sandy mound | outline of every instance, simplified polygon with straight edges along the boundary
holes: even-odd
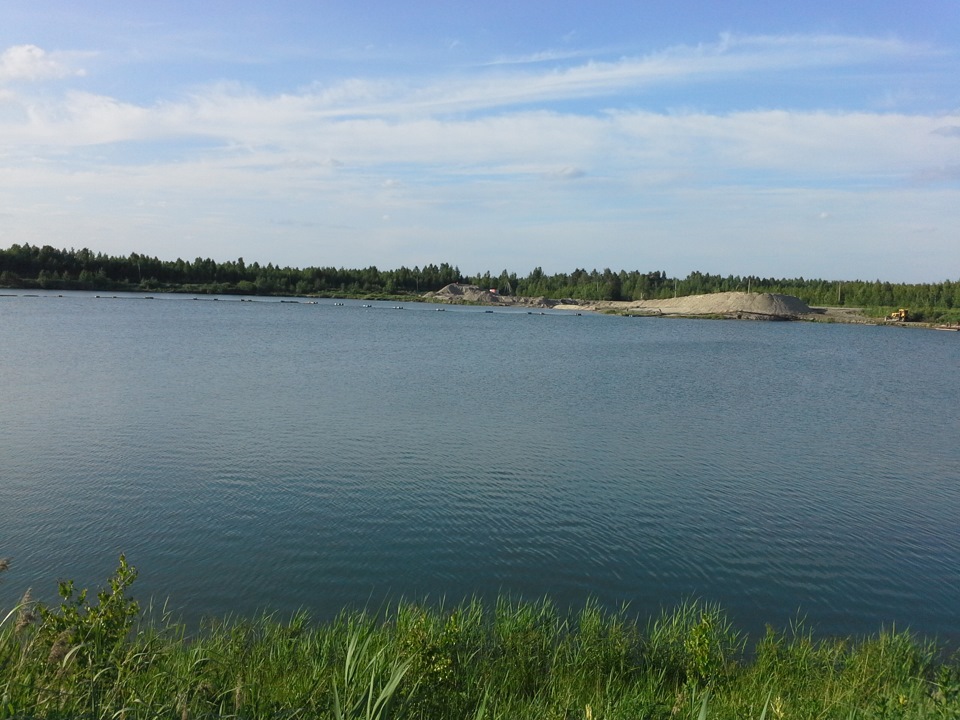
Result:
[[[474,285],[454,283],[446,286],[438,291],[424,294],[424,298],[430,299],[441,302],[454,303],[468,303],[527,306],[532,307],[551,307],[557,303],[544,297],[528,297],[502,296],[495,292]]]
[[[760,319],[794,319],[814,312],[805,303],[793,296],[766,293],[728,292],[657,300],[622,302],[579,302],[571,300],[556,302],[543,297],[525,298],[499,295],[495,292],[473,285],[453,283],[436,292],[426,293],[424,297],[440,302],[506,305],[519,305],[533,307],[553,307],[572,310],[604,310],[637,315],[712,316],[736,317]]]
[[[794,296],[764,293],[726,292],[720,293],[656,300],[625,302],[611,302],[590,304],[591,308],[601,310],[608,309],[630,314],[654,315],[713,316],[777,319],[794,319],[812,312],[811,308]]]
[[[454,283],[446,286],[438,291],[424,294],[424,297],[432,298],[449,302],[466,302],[489,303],[497,303],[500,299],[497,294],[489,290],[485,290],[475,285]]]

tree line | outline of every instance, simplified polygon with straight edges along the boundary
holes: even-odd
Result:
[[[917,311],[960,309],[960,281],[914,284],[875,281],[790,278],[784,279],[712,274],[693,271],[684,278],[671,278],[663,271],[623,271],[577,269],[570,273],[548,274],[538,267],[524,277],[504,270],[499,274],[464,275],[458,267],[443,263],[381,271],[375,266],[359,269],[324,267],[296,268],[245,262],[243,258],[222,262],[207,258],[167,261],[134,252],[124,257],[95,253],[86,248],[78,250],[15,244],[0,253],[0,287],[23,288],[99,290],[174,291],[201,293],[267,295],[305,295],[367,297],[419,294],[438,290],[451,283],[470,283],[508,295],[589,300],[646,300],[727,291],[769,292],[793,295],[812,306],[909,307]]]

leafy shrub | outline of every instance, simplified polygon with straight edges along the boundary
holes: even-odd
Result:
[[[648,663],[661,667],[666,676],[678,684],[712,685],[724,679],[740,659],[746,639],[735,630],[719,606],[693,601],[683,604],[671,613],[665,613],[649,627],[647,651]]]
[[[108,582],[108,586],[99,591],[95,603],[87,602],[88,589],[77,591],[72,580],[60,582],[58,588],[62,602],[58,608],[52,608],[40,602],[37,607],[39,623],[33,650],[45,656],[48,668],[61,675],[73,672],[85,675],[103,685],[115,677],[124,661],[127,637],[139,612],[139,603],[125,594],[137,576],[137,570],[127,563],[125,556],[121,554],[118,568]]]

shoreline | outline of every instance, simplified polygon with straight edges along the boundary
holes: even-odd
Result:
[[[230,293],[223,295],[167,290],[154,293],[158,295],[186,297],[194,294],[193,299],[219,299],[223,297],[250,302],[255,298],[280,298],[279,302],[304,302],[315,305],[316,299],[340,299],[495,307],[537,309],[548,309],[565,312],[605,314],[636,318],[721,319],[765,321],[797,321],[919,328],[960,333],[960,323],[941,323],[913,320],[903,321],[865,315],[862,308],[834,306],[808,306],[795,296],[766,293],[726,292],[651,300],[617,301],[599,300],[553,299],[544,297],[504,296],[470,285],[450,285],[439,291],[417,295],[369,296],[321,295],[279,295],[249,296]],[[64,297],[63,293],[48,289],[37,292],[23,292],[24,288],[1,288],[0,297]],[[67,290],[62,292],[103,293],[96,298],[116,298],[111,292],[140,296],[142,291]],[[281,298],[306,298],[306,300],[285,300]],[[144,295],[143,299],[154,299],[154,295]]]
[[[451,285],[437,292],[424,295],[426,300],[443,303],[545,308],[569,312],[588,312],[635,317],[653,317],[818,322],[923,328],[950,331],[960,331],[960,324],[947,324],[916,321],[894,321],[865,315],[862,308],[826,306],[809,306],[795,296],[766,293],[726,292],[651,300],[616,301],[602,301],[565,299],[553,300],[542,297],[532,298],[500,295],[471,285]]]

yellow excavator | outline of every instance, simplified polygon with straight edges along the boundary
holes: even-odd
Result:
[[[901,308],[891,313],[888,317],[888,320],[893,321],[906,322],[909,316],[908,309],[904,308]]]

